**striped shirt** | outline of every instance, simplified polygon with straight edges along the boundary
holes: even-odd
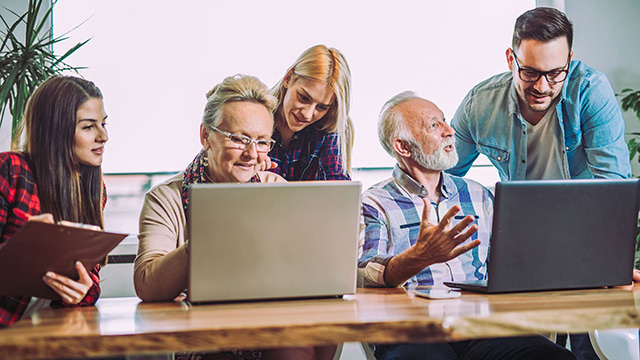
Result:
[[[423,208],[423,200],[428,194],[426,188],[412,178],[396,165],[391,178],[374,185],[363,193],[358,270],[358,286],[364,287],[386,286],[383,277],[386,265],[393,256],[403,253],[416,243],[419,232]],[[459,205],[462,210],[457,214],[452,222],[452,226],[468,215],[474,216],[479,230],[464,243],[477,239],[482,242],[479,246],[447,262],[433,264],[406,281],[404,285],[428,285],[441,284],[445,281],[482,280],[486,278],[486,266],[491,232],[493,209],[493,197],[489,190],[476,182],[447,174],[443,172],[441,176],[440,203],[431,202],[430,223],[437,224],[447,211],[455,205]]]

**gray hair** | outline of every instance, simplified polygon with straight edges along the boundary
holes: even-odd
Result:
[[[382,146],[392,157],[397,158],[397,155],[393,147],[393,143],[396,138],[407,141],[412,144],[415,142],[413,137],[406,128],[403,121],[402,114],[395,108],[400,104],[419,97],[417,93],[412,91],[405,91],[396,95],[386,102],[382,108],[379,116],[378,129],[378,134],[379,140]]]
[[[265,84],[260,81],[257,77],[243,74],[237,74],[226,78],[207,93],[207,100],[202,121],[207,127],[216,127],[222,122],[222,108],[224,104],[234,102],[251,102],[263,105],[269,112],[272,116],[277,106],[277,100],[268,90]]]

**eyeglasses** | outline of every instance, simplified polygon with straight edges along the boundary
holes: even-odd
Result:
[[[527,68],[523,69],[520,66],[514,51],[512,50],[513,57],[515,61],[518,70],[519,76],[522,81],[529,82],[533,83],[539,80],[541,76],[544,76],[549,84],[556,84],[564,81],[568,74],[568,69],[558,70],[553,70],[545,72]],[[569,57],[565,66],[565,68],[569,65],[570,57]]]
[[[227,137],[231,142],[234,148],[239,149],[245,150],[250,146],[255,143],[257,152],[269,152],[273,147],[275,140],[271,139],[265,139],[255,140],[243,135],[238,135],[227,132],[219,129],[215,127],[210,127],[211,129],[216,131]]]

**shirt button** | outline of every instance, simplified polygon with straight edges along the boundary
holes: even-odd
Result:
[[[567,152],[569,149],[568,145],[566,148]]]
[[[521,161],[524,165],[525,161],[525,160],[521,160]]]
[[[501,155],[500,157],[499,155],[497,158],[498,161],[501,161],[502,159]]]

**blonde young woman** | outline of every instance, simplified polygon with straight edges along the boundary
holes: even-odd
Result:
[[[165,301],[179,298],[187,286],[189,241],[186,232],[189,210],[188,187],[195,183],[251,182],[272,182],[285,181],[281,177],[270,172],[260,171],[274,142],[271,138],[273,127],[273,112],[276,106],[276,100],[268,91],[265,85],[253,76],[238,75],[227,78],[207,94],[207,102],[200,129],[200,139],[202,149],[184,171],[156,186],[146,194],[140,218],[139,245],[134,270],[134,284],[138,296],[145,301]],[[179,359],[331,359],[336,347],[310,348],[255,350],[237,350],[214,354],[182,354]]]
[[[311,180],[349,180],[351,146],[353,142],[353,126],[349,117],[350,106],[351,76],[348,64],[342,53],[336,49],[321,45],[316,45],[303,52],[272,90],[278,101],[278,107],[274,115],[275,127],[273,139],[277,142],[269,154],[271,163],[269,169],[290,181]]]

